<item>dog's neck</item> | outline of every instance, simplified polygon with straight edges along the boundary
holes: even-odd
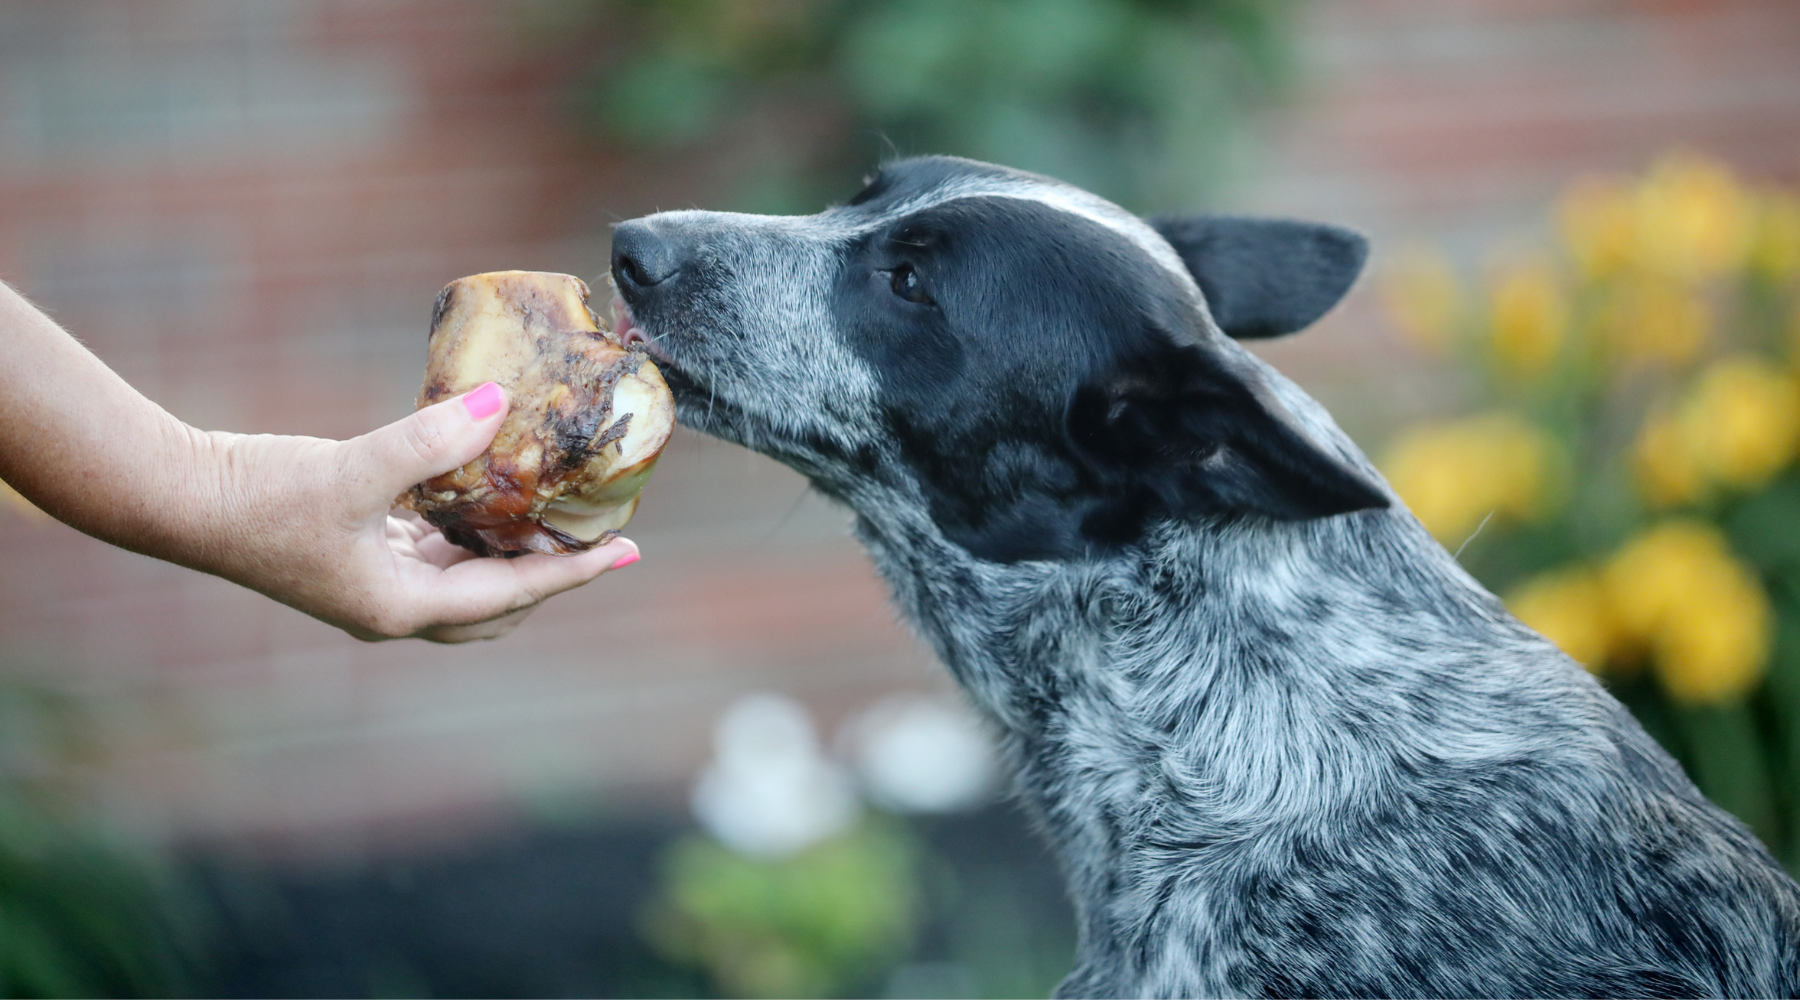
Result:
[[[1017,769],[1018,791],[1061,855],[1087,942],[1125,944],[1144,929],[1119,925],[1124,914],[1152,912],[1128,873],[1152,870],[1150,854],[1243,838],[1282,823],[1315,822],[1365,792],[1372,775],[1410,752],[1439,757],[1472,740],[1489,741],[1470,753],[1494,750],[1494,700],[1516,696],[1516,685],[1471,651],[1535,642],[1402,511],[1370,511],[1319,521],[1161,525],[1140,545],[1085,562],[995,564],[978,560],[946,539],[911,505],[860,507],[859,532],[902,606],[972,697],[1001,726]],[[1420,649],[1472,652],[1423,657]],[[1445,686],[1463,693],[1446,701]]]
[[[1318,696],[1340,699],[1358,684],[1357,664],[1410,658],[1422,642],[1450,629],[1518,630],[1501,606],[1402,511],[1373,510],[1315,522],[1230,521],[1155,525],[1141,544],[1082,561],[999,564],[978,559],[946,538],[915,505],[858,506],[858,532],[902,608],[984,710],[1020,740],[1055,738],[1042,727],[1052,713],[1041,697],[1073,710],[1112,713],[1186,740],[1224,685],[1256,687],[1262,679],[1324,677],[1333,687]]]

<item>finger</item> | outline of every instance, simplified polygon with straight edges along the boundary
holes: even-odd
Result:
[[[471,559],[449,567],[430,584],[419,611],[419,620],[453,624],[479,623],[536,604],[549,597],[588,582],[612,568],[622,567],[637,561],[639,553],[634,542],[621,538],[575,557],[536,554],[510,559]]]
[[[536,609],[536,604],[509,613],[489,621],[468,625],[446,625],[429,627],[417,633],[417,637],[432,642],[451,644],[498,638],[510,633]]]
[[[403,519],[390,514],[385,524],[388,549],[394,557],[403,561],[414,561],[442,570],[467,559],[476,557],[474,553],[448,540],[436,527],[422,521]]]
[[[401,515],[414,513],[401,508],[391,508],[384,525],[390,544],[403,544],[412,545],[431,534],[439,532],[437,528],[423,521],[416,516],[406,517]]]
[[[414,547],[419,558],[432,565],[442,569],[448,569],[452,566],[471,559],[479,558],[474,552],[451,541],[438,532],[433,532],[415,540]]]
[[[357,464],[358,480],[372,482],[386,499],[428,478],[456,469],[479,455],[491,442],[510,406],[504,391],[498,384],[490,382],[468,393],[418,410],[409,416],[352,440],[352,461]]]
[[[404,507],[392,506],[388,512],[390,532],[397,528],[409,537],[417,537],[439,529],[427,522],[416,512]]]

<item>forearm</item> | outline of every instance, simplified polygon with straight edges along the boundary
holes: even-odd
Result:
[[[476,559],[421,522],[389,517],[393,498],[403,489],[466,464],[490,444],[507,409],[503,392],[493,385],[488,400],[472,410],[457,396],[349,441],[195,431],[143,396],[23,298],[0,283],[0,477],[50,515],[103,541],[224,577],[365,638],[415,635],[444,642],[503,635],[542,599],[636,559],[636,547],[624,539],[566,559],[537,554],[514,560]]]
[[[195,544],[223,494],[219,464],[199,461],[197,452],[219,443],[194,430],[142,395],[12,289],[0,283],[0,343],[4,344],[4,363],[0,365],[0,477],[49,514],[79,530],[116,545],[191,566],[204,559],[204,547]]]

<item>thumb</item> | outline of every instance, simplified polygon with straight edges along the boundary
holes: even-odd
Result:
[[[504,390],[496,383],[489,382],[465,394],[431,405],[356,439],[370,479],[379,485],[385,496],[392,496],[425,480],[460,467],[482,453],[492,441],[510,406]]]

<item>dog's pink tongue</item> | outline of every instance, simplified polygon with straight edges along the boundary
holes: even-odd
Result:
[[[621,296],[616,293],[611,302],[611,309],[614,335],[624,347],[629,348],[635,344],[648,344],[648,340],[637,326]]]
[[[629,349],[636,345],[642,345],[654,359],[664,363],[672,362],[668,354],[650,339],[636,323],[622,297],[615,293],[611,303],[611,309],[613,320],[613,333],[622,347]]]

